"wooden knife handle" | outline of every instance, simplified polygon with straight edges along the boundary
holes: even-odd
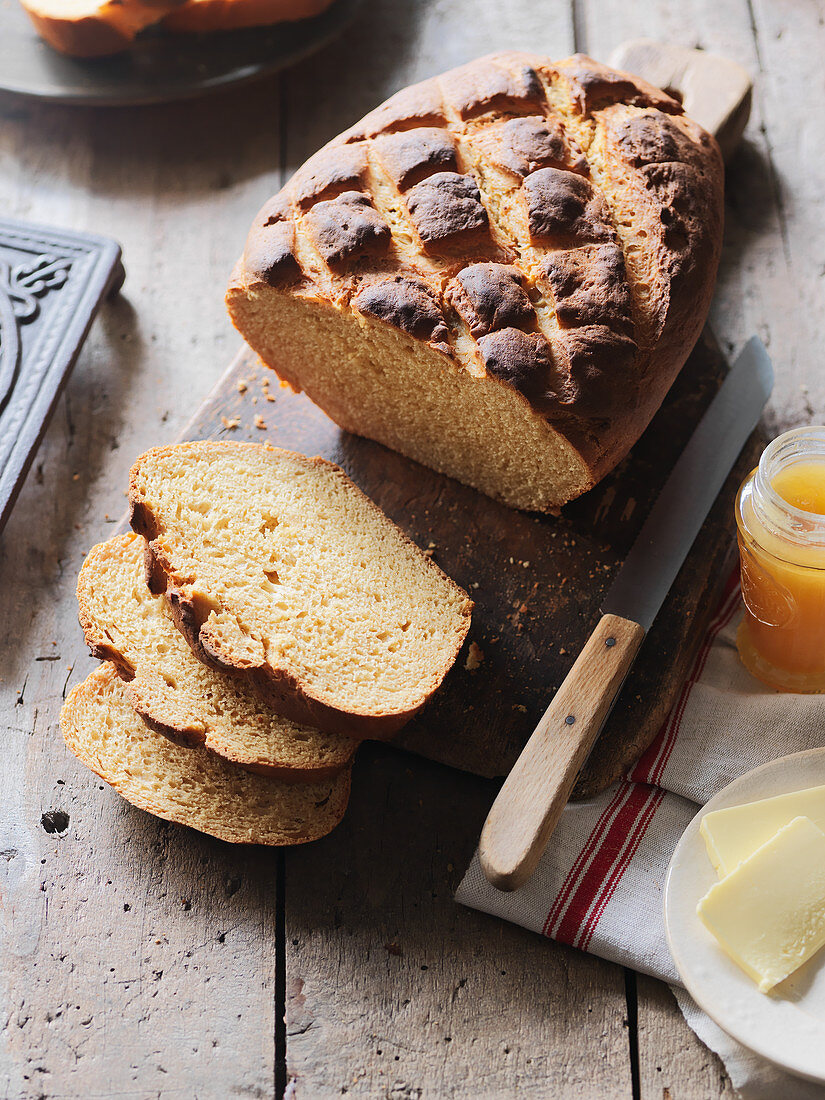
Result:
[[[499,890],[512,891],[525,883],[534,870],[566,804],[578,774],[597,737],[643,640],[644,630],[638,623],[613,615],[604,614],[548,707],[503,785],[485,821],[479,844],[480,865],[488,881]]]

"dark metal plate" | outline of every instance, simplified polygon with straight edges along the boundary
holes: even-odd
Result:
[[[338,0],[317,18],[279,26],[201,35],[166,34],[155,30],[146,31],[129,51],[107,58],[77,60],[60,55],[39,38],[18,0],[0,0],[0,90],[68,103],[107,106],[154,103],[193,96],[275,72],[318,49],[340,33],[356,13],[363,0]]]
[[[60,392],[72,368],[103,297],[122,283],[121,248],[112,239],[0,219],[0,526],[2,530],[53,411]]]

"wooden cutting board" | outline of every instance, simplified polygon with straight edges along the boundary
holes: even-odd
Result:
[[[506,776],[598,619],[601,601],[675,462],[724,376],[727,365],[707,329],[653,421],[626,461],[589,494],[565,508],[560,518],[520,514],[374,443],[344,434],[304,396],[291,393],[245,348],[187,427],[183,438],[235,438],[261,440],[335,461],[450,575],[467,588],[476,604],[469,639],[438,695],[395,741],[407,750],[486,777]],[[573,797],[591,797],[622,775],[650,744],[688,674],[734,561],[733,501],[737,487],[757,461],[765,441],[755,431],[726,482],[643,646],[612,714],[578,780]],[[751,81],[744,69],[731,60],[697,50],[639,39],[621,44],[610,59],[614,66],[639,74],[680,98],[687,112],[718,136],[725,156],[731,155],[743,132],[751,104]]]
[[[370,441],[344,434],[309,399],[283,388],[247,347],[240,353],[185,430],[182,439],[222,438],[270,443],[334,461],[424,550],[470,593],[476,604],[470,634],[456,665],[433,701],[396,739],[399,747],[486,777],[506,775],[598,618],[600,603],[669,472],[724,375],[727,364],[706,331],[650,427],[622,465],[586,496],[566,507],[559,518],[522,514]],[[763,442],[755,433],[722,491],[644,645],[607,726],[579,780],[575,796],[586,797],[606,787],[632,764],[653,738],[689,670],[732,563],[733,499],[737,486],[757,460]],[[478,668],[469,658],[472,642],[480,649]]]

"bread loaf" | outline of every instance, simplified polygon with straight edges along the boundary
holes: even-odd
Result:
[[[294,845],[321,838],[339,823],[347,807],[350,784],[350,769],[329,780],[312,784],[297,784],[253,774],[231,764],[202,747],[187,748],[176,744],[145,725],[131,706],[124,686],[113,666],[107,662],[71,691],[62,709],[60,723],[65,742],[76,757],[135,806],[164,819],[185,825],[232,843]]]
[[[332,0],[20,0],[40,36],[59,52],[76,57],[104,56],[120,52],[130,46],[140,31],[157,24],[176,32],[210,32],[296,21],[316,16],[330,6]]]
[[[126,697],[149,726],[187,745],[203,745],[218,755],[249,770],[295,781],[314,782],[334,776],[350,765],[357,743],[350,738],[297,725],[275,713],[238,681],[199,662],[173,623],[171,609],[165,596],[150,593],[145,576],[145,541],[134,533],[114,537],[90,550],[79,575],[77,589],[81,626],[93,656],[111,661],[124,681]]]
[[[162,20],[164,28],[178,32],[210,32],[296,21],[316,16],[328,8],[333,0],[189,0]]]
[[[256,444],[200,442],[155,449],[140,457],[131,470],[129,495],[133,530],[147,538],[155,563],[165,578],[176,622],[201,661],[245,679],[275,710],[296,722],[353,736],[389,737],[426,703],[452,665],[469,629],[472,603],[334,464]]]
[[[590,488],[625,455],[654,414],[702,329],[712,293],[722,238],[723,172],[715,140],[684,115],[679,102],[643,81],[578,55],[560,62],[520,53],[502,52],[403,90],[314,155],[256,217],[227,293],[228,312],[247,342],[280,377],[320,405],[343,429],[367,436],[518,508],[552,511]]]
[[[182,5],[186,0],[20,0],[40,36],[59,52],[76,57],[89,57],[104,56],[119,52],[128,47],[140,31],[159,22],[164,16]]]

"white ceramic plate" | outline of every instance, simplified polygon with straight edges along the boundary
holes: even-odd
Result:
[[[707,812],[825,783],[825,747],[786,756],[757,768],[728,785],[701,810],[687,828],[671,860],[665,887],[665,922],[669,946],[683,983],[696,1002],[718,1025],[747,1048],[793,1074],[818,1082],[825,1082],[825,948],[767,996],[759,991],[754,983],[726,955],[696,915],[696,904],[717,879],[698,828],[702,817]]]

